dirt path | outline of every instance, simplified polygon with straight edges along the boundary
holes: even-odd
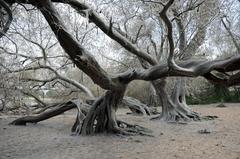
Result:
[[[127,110],[123,109],[119,111],[118,117],[126,121],[144,126],[153,130],[154,137],[143,137],[139,136],[125,137],[102,135],[88,137],[74,136],[70,136],[70,130],[75,118],[75,116],[70,112],[55,118],[40,123],[36,125],[29,125],[25,127],[17,126],[11,126],[7,125],[13,118],[4,116],[0,116],[0,159],[81,159],[129,159],[193,159],[197,158],[202,159],[240,159],[240,104],[227,104],[227,108],[216,108],[215,105],[201,106],[194,106],[193,109],[204,115],[216,115],[220,118],[212,121],[196,122],[192,122],[186,125],[167,124],[159,121],[149,121],[147,117],[141,117],[137,116],[125,115]],[[208,129],[212,133],[206,134],[201,134],[197,131]]]

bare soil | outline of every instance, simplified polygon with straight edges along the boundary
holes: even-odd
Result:
[[[118,118],[133,124],[138,124],[146,127],[152,130],[155,137],[131,136],[125,137],[113,135],[100,135],[84,137],[80,136],[71,136],[70,130],[75,118],[74,112],[68,112],[62,115],[34,125],[22,126],[10,126],[7,124],[16,118],[16,116],[0,116],[0,159],[88,159],[174,159],[193,159],[197,158],[202,159],[240,159],[240,104],[226,104],[228,107],[220,108],[216,107],[216,103],[212,105],[203,105],[193,106],[192,108],[203,115],[215,115],[220,117],[214,120],[197,122],[191,122],[185,125],[181,124],[168,124],[158,121],[150,121],[148,117],[126,115],[127,109],[120,109],[118,113]],[[199,133],[201,132],[211,132],[209,133]]]

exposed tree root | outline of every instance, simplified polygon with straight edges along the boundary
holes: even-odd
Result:
[[[164,79],[162,80],[154,81],[153,84],[155,88],[158,88],[156,90],[161,100],[162,105],[163,103],[162,109],[162,113],[158,116],[151,119],[159,119],[167,122],[174,123],[174,122],[179,123],[183,123],[194,120],[195,121],[200,120],[200,115],[197,113],[193,111],[187,106],[185,98],[184,83],[182,80],[177,82],[174,88],[171,98],[168,96],[165,90],[166,81]]]
[[[80,134],[83,135],[92,135],[96,133],[110,132],[117,128],[116,117],[116,113],[117,105],[122,98],[123,95],[122,92],[108,91],[107,91],[105,95],[95,101],[86,116],[81,126],[81,129]]]
[[[72,103],[74,102],[68,101],[70,102],[60,104],[55,108],[51,110],[47,111],[35,116],[28,116],[19,118],[11,122],[10,125],[26,125],[28,123],[37,123],[41,121],[46,120],[53,117],[61,114],[65,112],[74,108],[76,108],[76,104]]]
[[[164,108],[168,110],[163,110],[163,112],[158,116],[151,118],[152,120],[156,120],[156,119],[165,121],[169,123],[186,124],[191,121],[197,121],[210,120],[214,120],[214,119],[219,117],[215,116],[209,116],[211,115],[205,116],[200,116],[200,114],[191,110],[191,109],[186,106],[180,105],[177,106],[170,102],[172,104],[167,106],[169,107],[166,108]]]
[[[91,135],[97,133],[103,133],[103,132],[116,134],[121,135],[134,135],[153,136],[149,134],[151,131],[147,129],[137,125],[133,125],[120,121],[116,120],[116,115],[115,115],[117,103],[121,99],[121,95],[117,92],[108,91],[105,96],[102,97],[95,101],[95,102],[91,108],[88,104],[84,103],[80,100],[75,100],[60,104],[56,104],[55,108],[51,110],[43,112],[41,114],[33,116],[28,116],[17,119],[9,124],[16,125],[25,125],[28,123],[37,123],[44,120],[54,117],[74,108],[77,108],[78,110],[77,116],[74,124],[72,127],[72,135]]]
[[[122,104],[130,109],[133,114],[142,115],[151,115],[153,111],[154,114],[157,111],[152,110],[145,104],[138,100],[138,99],[126,96],[125,96],[122,101]],[[92,105],[93,105],[96,99],[90,99],[92,100],[87,100],[86,103]]]
[[[200,115],[197,113],[191,110],[186,109],[181,106],[177,106],[172,103],[170,103],[167,107],[165,104],[165,110],[163,107],[163,112],[158,116],[151,119],[158,119],[171,123],[175,123],[173,122],[180,123],[192,121],[196,121],[201,120]]]
[[[152,131],[144,127],[138,125],[134,125],[118,120],[117,123],[119,127],[120,128],[124,131],[131,134],[132,135],[139,135],[144,136],[155,137],[149,133],[152,133]]]
[[[209,115],[205,116],[200,117],[200,121],[203,120],[213,120],[217,118],[218,118],[218,116],[214,116]]]
[[[147,134],[151,131],[147,129],[137,125],[133,125],[120,121],[119,122],[116,118],[116,113],[117,105],[120,101],[122,99],[123,93],[124,92],[114,91],[107,91],[106,94],[94,102],[93,105],[86,116],[82,124],[80,134],[83,135],[91,135],[99,133],[108,133],[120,135],[136,135],[153,136],[149,134]]]
[[[149,107],[145,104],[134,98],[130,97],[124,97],[122,102],[130,109],[133,114],[142,115],[151,115],[151,113]]]
[[[163,102],[164,102],[162,114],[157,118],[172,123],[185,123],[189,121],[193,121],[212,120],[218,117],[214,116],[203,116],[201,117],[199,113],[195,112],[189,108],[186,102],[185,94],[185,90],[186,78],[182,77],[184,78],[178,78],[175,84],[175,85],[171,98],[168,97],[165,91],[166,90],[162,90],[162,93],[164,97]]]

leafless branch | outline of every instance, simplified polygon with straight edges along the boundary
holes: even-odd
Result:
[[[3,14],[1,15],[0,26],[0,38],[7,32],[13,19],[12,14],[12,12],[9,6],[4,0],[0,0],[0,14]],[[4,19],[6,18],[6,14],[5,16],[4,13],[5,11],[7,15],[7,19],[5,23]]]

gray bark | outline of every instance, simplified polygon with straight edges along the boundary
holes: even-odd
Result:
[[[206,1],[201,8],[201,12],[203,12],[198,15],[199,20],[197,23],[197,31],[194,36],[190,41],[188,45],[187,45],[186,41],[186,37],[184,27],[183,21],[182,21],[181,17],[177,18],[176,21],[178,27],[179,37],[179,46],[180,54],[179,59],[184,61],[188,60],[195,55],[198,49],[202,44],[204,41],[206,35],[207,29],[207,24],[208,24],[211,17],[213,16],[216,5],[216,1]],[[186,86],[185,88],[186,82],[186,77],[182,77],[184,78],[179,78],[176,80],[174,88],[172,94],[171,99],[173,104],[177,106],[176,108],[183,111],[181,112],[184,113],[186,117],[181,117],[184,118],[189,119],[189,117],[195,119],[193,120],[197,120],[199,119],[199,115],[191,110],[187,105],[186,100]],[[177,15],[177,10],[173,10],[174,14]]]
[[[177,94],[174,93],[172,96],[175,100],[173,101],[168,95],[165,89],[166,84],[166,80],[157,80],[159,81],[154,81],[153,84],[157,89],[158,94],[163,105],[162,106],[162,111],[161,115],[153,119],[158,119],[169,122],[184,121],[188,121],[192,118],[196,119],[197,117],[198,119],[198,114],[190,110],[185,103],[185,95],[181,96],[179,91],[173,91]],[[184,89],[183,85],[184,81],[181,83],[178,84],[180,85],[176,85],[174,89],[180,90],[184,90]],[[179,87],[181,88],[183,89],[179,89]]]
[[[125,90],[117,92],[113,91],[107,91],[106,94],[97,100],[96,100],[86,116],[83,123],[81,132],[79,132],[83,135],[88,135],[96,133],[111,132],[116,132],[120,131],[118,125],[117,126],[116,114],[118,103],[122,100],[124,92],[124,91]]]
[[[53,109],[35,116],[28,116],[20,118],[17,119],[10,123],[12,125],[26,125],[28,123],[37,123],[44,120],[48,119],[61,114],[65,112],[66,111],[70,110],[77,107],[76,106],[73,102],[69,102],[65,103],[59,104],[59,106],[55,106],[57,107]]]
[[[131,97],[124,97],[122,103],[123,101],[123,104],[127,106],[134,114],[149,115],[151,114],[151,112],[148,106],[136,99]]]

